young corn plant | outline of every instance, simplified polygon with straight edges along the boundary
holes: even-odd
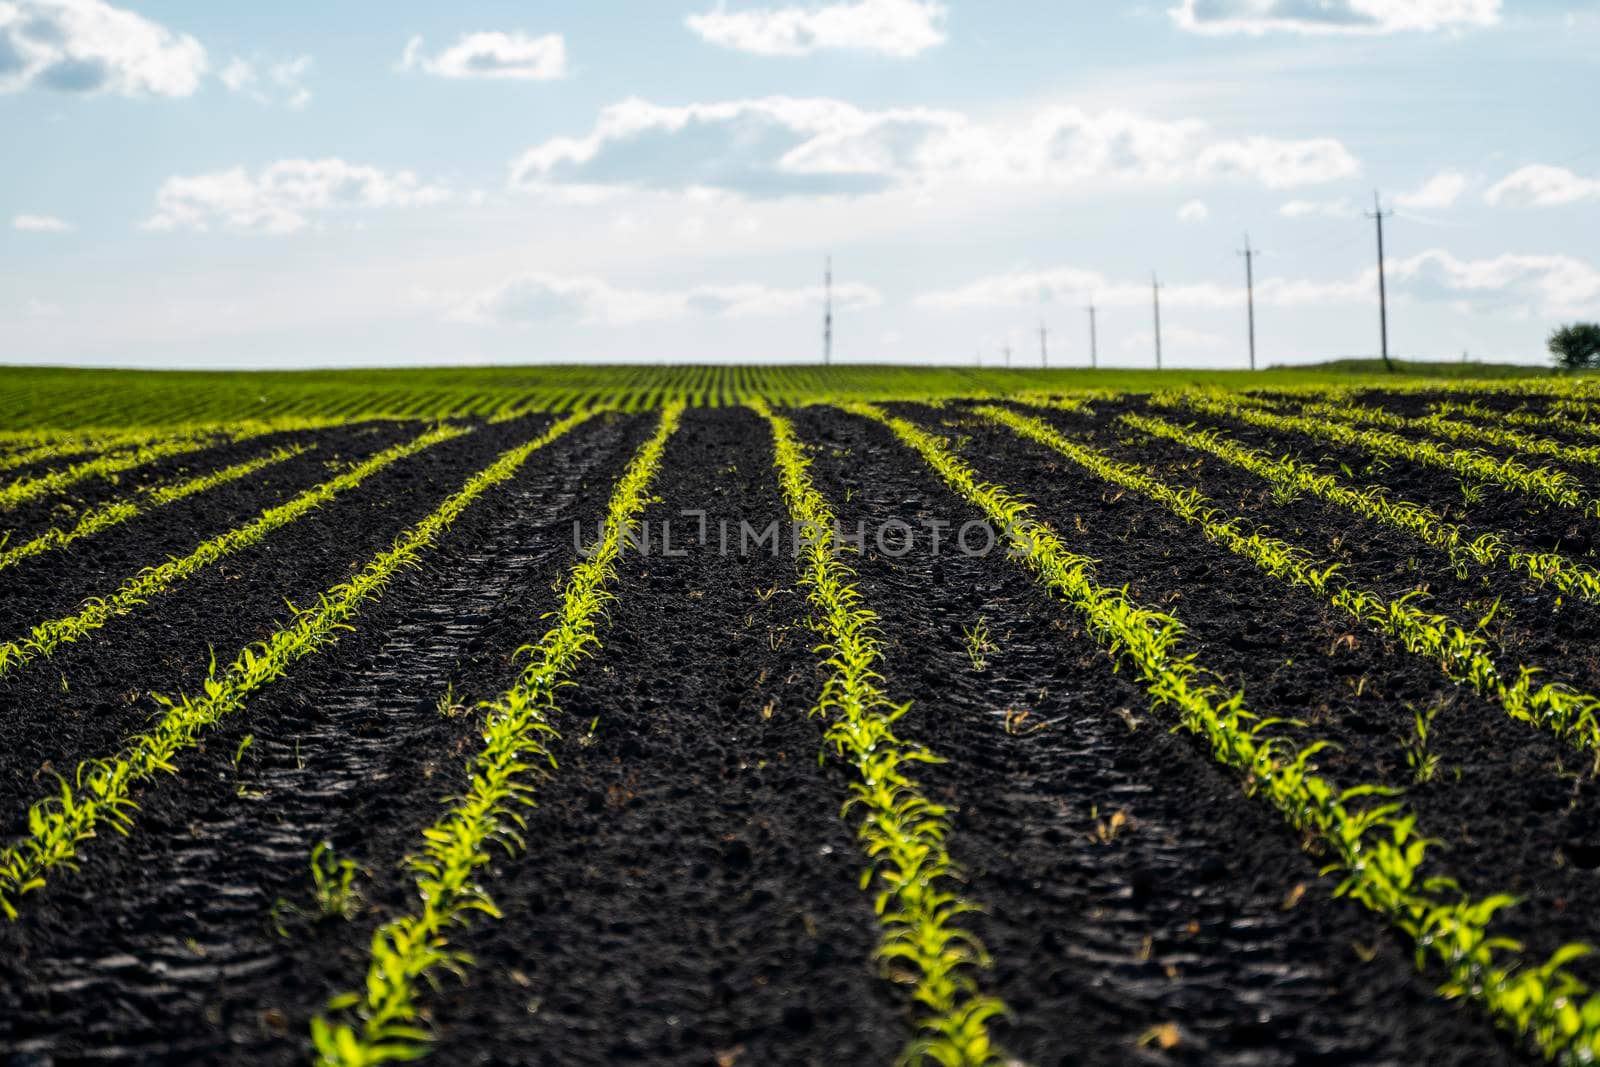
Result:
[[[365,898],[355,883],[361,868],[353,861],[338,857],[331,843],[324,841],[313,847],[310,864],[316,917],[323,921],[350,921],[358,915]]]
[[[825,745],[858,772],[843,813],[858,814],[857,835],[870,862],[862,873],[861,888],[875,891],[874,904],[884,931],[876,954],[887,976],[910,987],[918,1034],[903,1053],[903,1063],[964,1067],[1001,1062],[1002,1056],[989,1031],[990,1021],[1008,1011],[1002,1001],[982,991],[977,974],[990,964],[982,945],[961,924],[961,917],[977,908],[954,892],[961,874],[944,846],[950,828],[948,809],[926,796],[912,774],[918,765],[941,762],[935,754],[896,735],[894,725],[910,708],[893,702],[879,687],[882,655],[877,636],[876,615],[867,609],[835,542],[836,516],[809,476],[809,460],[790,423],[758,401],[749,402],[772,430],[779,484],[792,519],[813,536],[804,537],[797,562],[800,584],[808,596],[829,675],[813,714],[825,722]]]
[[[964,646],[974,672],[984,672],[988,665],[988,658],[999,651],[999,647],[994,641],[984,616],[980,616],[976,623],[970,627],[963,627]]]
[[[415,910],[384,923],[372,936],[368,971],[361,991],[335,997],[312,1023],[311,1036],[319,1067],[348,1067],[422,1058],[429,1052],[431,1037],[423,1025],[422,996],[440,970],[462,974],[472,960],[451,946],[447,934],[482,917],[501,918],[489,893],[476,880],[496,847],[511,853],[526,849],[524,809],[533,805],[537,781],[556,767],[552,746],[559,736],[551,722],[558,696],[581,661],[599,649],[598,627],[615,580],[617,562],[650,497],[649,490],[684,407],[676,403],[664,409],[656,433],[641,447],[612,493],[600,542],[570,572],[553,625],[538,642],[521,650],[529,662],[514,686],[485,707],[484,746],[471,761],[467,788],[423,835],[422,850],[409,861],[415,880]]]
[[[204,734],[224,719],[243,710],[251,696],[283,675],[295,663],[338,640],[368,602],[380,598],[397,573],[416,564],[446,533],[460,515],[491,489],[511,479],[533,453],[590,417],[584,412],[556,424],[538,438],[506,452],[471,478],[429,515],[400,536],[391,548],[379,554],[351,579],[321,594],[313,607],[296,610],[292,618],[263,641],[246,647],[226,669],[219,671],[214,655],[200,693],[155,697],[162,711],[153,728],[130,738],[116,754],[80,763],[73,778],[58,777],[58,790],[33,804],[27,814],[27,834],[0,851],[0,915],[17,920],[19,899],[46,886],[46,877],[58,867],[75,867],[82,849],[104,828],[128,835],[138,808],[132,793],[160,773],[176,774],[178,756],[200,744]]]
[[[1469,898],[1450,880],[1424,875],[1426,855],[1433,842],[1417,834],[1414,816],[1405,814],[1392,789],[1370,784],[1341,790],[1315,772],[1314,757],[1329,746],[1319,741],[1295,747],[1287,737],[1264,732],[1273,722],[1248,711],[1242,693],[1226,694],[1181,647],[1185,631],[1176,617],[1133,604],[1124,592],[1098,584],[1091,559],[1070,552],[1052,531],[1029,517],[1029,505],[996,486],[981,483],[975,472],[931,434],[872,405],[855,403],[845,409],[885,425],[932,468],[952,490],[1007,533],[1014,559],[1079,615],[1087,631],[1134,672],[1156,708],[1176,711],[1182,727],[1208,742],[1215,759],[1240,775],[1247,791],[1270,802],[1291,825],[1321,845],[1329,862],[1324,872],[1342,876],[1336,893],[1360,902],[1410,936],[1421,960],[1433,959],[1448,975],[1447,992],[1476,1002],[1501,1026],[1549,1058],[1584,1064],[1600,1058],[1600,997],[1568,969],[1569,962],[1593,950],[1584,945],[1567,945],[1541,964],[1528,961],[1520,944],[1489,932],[1495,913],[1512,903],[1509,897]]]
[[[1436,704],[1425,711],[1419,710],[1413,712],[1413,733],[1403,746],[1413,783],[1424,784],[1433,781],[1437,776],[1441,763],[1441,757],[1430,749],[1430,735],[1433,721],[1440,709]]]

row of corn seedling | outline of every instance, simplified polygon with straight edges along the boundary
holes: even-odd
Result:
[[[581,413],[556,424],[538,438],[506,452],[470,479],[430,514],[398,537],[392,546],[372,559],[352,578],[322,593],[315,606],[300,610],[264,640],[247,647],[220,673],[214,658],[200,694],[155,695],[162,712],[153,728],[129,738],[115,755],[81,762],[71,780],[61,777],[58,790],[29,807],[27,834],[0,851],[0,914],[16,919],[18,899],[45,886],[47,874],[57,867],[74,865],[84,844],[95,836],[102,824],[124,834],[130,830],[136,809],[134,789],[161,772],[176,773],[178,755],[196,746],[207,731],[224,718],[243,709],[251,696],[284,674],[296,662],[338,640],[368,601],[378,599],[399,570],[416,565],[466,509],[492,488],[514,477],[531,455],[591,416]]]
[[[932,435],[871,405],[851,404],[846,409],[883,424],[926,461],[951,489],[1005,531],[1016,559],[1082,618],[1088,631],[1122,663],[1131,666],[1157,709],[1173,709],[1186,729],[1205,740],[1215,759],[1240,775],[1248,792],[1263,796],[1322,852],[1327,872],[1342,876],[1337,893],[1354,899],[1389,920],[1412,940],[1420,966],[1431,956],[1448,973],[1447,995],[1473,1000],[1501,1027],[1522,1037],[1548,1057],[1586,1064],[1600,1057],[1600,999],[1567,966],[1592,951],[1587,945],[1566,945],[1540,964],[1527,961],[1522,945],[1494,934],[1490,925],[1496,913],[1515,902],[1509,895],[1468,898],[1452,880],[1425,875],[1426,854],[1431,845],[1387,788],[1367,784],[1342,790],[1317,774],[1312,760],[1325,743],[1295,746],[1281,734],[1266,735],[1273,722],[1249,711],[1242,693],[1225,694],[1183,647],[1185,632],[1177,617],[1134,604],[1123,591],[1098,584],[1092,559],[1072,553],[1046,526],[1029,516],[1030,506],[999,487],[982,483],[974,471]]]
[[[1448,448],[1434,441],[1409,439],[1391,432],[1356,427],[1330,419],[1276,414],[1235,403],[1223,393],[1158,394],[1150,401],[1159,407],[1186,409],[1208,415],[1233,419],[1269,431],[1297,434],[1385,458],[1407,460],[1453,474],[1465,483],[1486,483],[1527,495],[1543,503],[1576,510],[1591,516],[1600,515],[1600,502],[1587,496],[1573,475],[1546,467],[1531,468],[1513,458],[1497,459],[1477,450]]]
[[[1208,541],[1249,561],[1268,575],[1307,590],[1367,627],[1398,640],[1408,651],[1433,661],[1448,678],[1500,703],[1509,716],[1551,731],[1600,759],[1600,698],[1557,682],[1534,687],[1538,669],[1522,665],[1512,678],[1498,667],[1481,632],[1487,618],[1472,633],[1450,623],[1445,617],[1421,611],[1410,603],[1419,592],[1391,600],[1344,580],[1338,565],[1314,558],[1306,550],[1247,527],[1242,516],[1226,516],[1221,508],[1194,488],[1179,489],[1166,484],[1138,464],[1120,463],[1105,454],[1065,438],[1042,421],[999,407],[982,407],[976,412],[1054,451],[1103,480],[1149,498],[1201,532]]]
[[[421,1026],[423,988],[440,969],[458,971],[471,960],[450,946],[448,933],[480,916],[502,917],[477,876],[491,861],[494,847],[513,854],[525,848],[523,809],[533,805],[536,782],[556,764],[551,746],[559,735],[552,723],[559,695],[580,662],[600,645],[597,630],[622,551],[646,504],[668,440],[680,421],[682,404],[668,405],[653,436],[642,445],[613,491],[599,542],[570,571],[553,625],[539,641],[518,651],[530,660],[514,685],[484,709],[483,746],[469,764],[467,788],[423,834],[422,851],[409,861],[415,880],[415,910],[384,923],[372,937],[369,964],[362,991],[335,997],[327,1009],[352,1018],[314,1018],[312,1036],[319,1064],[347,1067],[419,1058],[427,1053],[430,1035]]]
[[[994,1062],[1000,1057],[989,1033],[988,1021],[1007,1011],[1000,1000],[981,991],[975,973],[988,963],[981,944],[960,925],[961,916],[974,908],[954,891],[960,875],[944,844],[950,830],[948,809],[928,797],[911,774],[916,765],[940,761],[931,751],[896,736],[895,723],[910,707],[892,702],[879,686],[882,655],[876,632],[876,615],[864,606],[851,569],[838,557],[835,513],[809,477],[809,460],[788,419],[773,414],[760,400],[750,405],[767,420],[773,437],[779,484],[792,520],[804,531],[797,563],[800,583],[807,593],[829,674],[813,714],[825,722],[825,743],[857,773],[844,811],[858,811],[857,836],[871,863],[862,873],[862,888],[875,890],[875,907],[883,932],[876,955],[885,969],[909,985],[918,1036],[907,1049],[905,1061],[969,1066]]]
[[[1483,426],[1450,418],[1440,412],[1415,418],[1398,415],[1379,408],[1356,404],[1313,404],[1303,407],[1303,414],[1323,418],[1334,418],[1361,424],[1380,426],[1391,430],[1420,432],[1477,445],[1484,445],[1529,455],[1588,465],[1600,465],[1600,446],[1580,446],[1496,426]]]
[[[1277,458],[1232,440],[1220,429],[1199,430],[1181,427],[1159,417],[1125,414],[1120,420],[1132,428],[1208,454],[1271,483],[1275,499],[1290,499],[1306,493],[1354,514],[1408,534],[1448,554],[1459,577],[1465,578],[1473,566],[1485,569],[1502,566],[1535,582],[1593,602],[1600,602],[1600,571],[1556,552],[1532,552],[1518,547],[1502,532],[1485,532],[1475,536],[1427,506],[1394,499],[1381,487],[1358,488],[1309,464],[1287,456]]]
[[[83,638],[116,616],[124,615],[223,558],[260,543],[274,531],[288,525],[342,493],[351,490],[385,467],[470,431],[447,425],[438,427],[350,466],[343,472],[282,504],[267,509],[251,522],[208,539],[188,554],[147,568],[125,581],[110,596],[88,598],[75,613],[36,624],[27,635],[0,644],[0,677],[37,658],[51,655],[57,648]]]
[[[216,438],[225,430],[219,426],[187,427],[77,431],[23,431],[0,437],[0,470],[8,470],[23,466],[93,454],[99,454],[126,447],[185,438],[191,439]]]
[[[53,527],[15,547],[5,548],[6,538],[0,538],[0,571],[28,559],[64,548],[161,507],[220,486],[246,478],[266,468],[299,456],[315,448],[315,444],[287,446],[237,464],[173,484],[145,489],[132,496],[107,503],[83,513],[70,528]]]
[[[206,429],[135,440],[126,447],[118,447],[89,459],[34,476],[21,478],[0,488],[0,510],[8,510],[28,502],[60,493],[74,485],[95,478],[111,478],[160,460],[193,453],[224,443],[236,443],[276,433],[322,428],[336,423],[326,420],[285,419],[263,422],[244,422],[220,430]]]
[[[1465,403],[1443,401],[1430,404],[1430,412],[1449,418],[1467,418],[1516,426],[1584,436],[1600,436],[1600,427],[1586,420],[1587,416],[1570,417],[1557,411],[1560,405],[1553,405],[1549,414],[1526,411],[1504,411],[1487,408],[1474,401]],[[1582,404],[1586,408],[1593,405]]]

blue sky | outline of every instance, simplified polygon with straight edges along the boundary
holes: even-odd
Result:
[[[839,360],[966,363],[1037,365],[1042,323],[1054,366],[1087,363],[1087,302],[1099,306],[1102,365],[1151,366],[1150,276],[1162,279],[1167,366],[1238,366],[1246,359],[1243,234],[1259,249],[1257,301],[1262,364],[1375,354],[1377,325],[1372,193],[1380,188],[1388,210],[1393,350],[1411,358],[1541,360],[1543,335],[1563,320],[1600,317],[1600,138],[1590,112],[1600,69],[1600,3],[1562,0],[1175,0],[1123,5],[1007,0],[650,0],[646,2],[221,4],[174,0],[0,0],[0,115],[9,157],[0,172],[0,361],[136,366],[283,367],[586,361],[798,362],[819,358],[822,260],[836,259]]]

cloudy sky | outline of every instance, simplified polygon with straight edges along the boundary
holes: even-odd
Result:
[[[1600,1],[1586,0],[1161,0],[1121,4],[1024,0],[602,0],[227,4],[182,0],[0,0],[0,361],[222,367],[557,361],[797,362],[819,359],[823,259],[835,257],[839,360],[966,363],[1038,365],[1043,325],[1053,366],[1088,362],[1087,303],[1097,304],[1103,365],[1152,365],[1151,276],[1160,274],[1168,366],[1239,366],[1246,358],[1243,242],[1254,245],[1262,364],[1376,353],[1375,189],[1395,214],[1388,224],[1393,349],[1413,358],[1537,360],[1552,325],[1600,312],[1600,140],[1591,110],[1600,75]]]

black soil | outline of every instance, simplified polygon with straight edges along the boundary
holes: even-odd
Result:
[[[740,543],[739,522],[758,528],[784,516],[762,420],[737,409],[688,413],[653,488],[650,549],[622,559],[598,652],[563,695],[556,768],[540,781],[521,854],[497,858],[482,877],[504,915],[451,935],[477,964],[425,997],[440,1064],[844,1064],[893,1062],[910,1035],[906,991],[882,978],[872,956],[881,930],[858,880],[865,861],[841,807],[851,771],[820,752],[823,723],[808,716],[823,680],[792,558]],[[1404,941],[1356,904],[1342,900],[1279,817],[1174,725],[1015,561],[952,549],[953,530],[976,516],[881,427],[825,408],[795,414],[817,453],[814,475],[848,527],[899,519],[924,533],[903,557],[869,544],[855,563],[866,602],[881,618],[886,689],[914,706],[899,731],[949,760],[920,773],[925,789],[953,809],[950,851],[964,869],[971,924],[993,956],[979,983],[1013,1009],[994,1029],[1008,1053],[1029,1064],[1530,1063],[1472,1008],[1436,996],[1437,972],[1416,973]],[[541,635],[573,559],[572,522],[594,523],[653,415],[596,420],[535,455],[515,481],[483,499],[335,645],[296,665],[144,792],[133,836],[89,841],[79,872],[57,872],[0,934],[0,1064],[101,1062],[267,1064],[306,1062],[308,1023],[333,994],[360,987],[375,925],[415,904],[405,865],[480,741],[475,707],[516,677],[516,649]],[[1426,832],[1451,842],[1433,861],[1473,890],[1524,894],[1503,927],[1538,951],[1571,939],[1599,942],[1600,802],[1586,759],[1446,681],[1438,671],[1213,545],[1154,505],[1108,487],[1049,451],[961,414],[910,406],[903,413],[953,434],[981,473],[1031,498],[1072,548],[1099,559],[1100,579],[1181,616],[1200,659],[1262,711],[1305,721],[1297,736],[1339,741],[1318,763],[1333,781],[1403,784]],[[223,660],[363,563],[497,454],[545,425],[526,420],[480,430],[406,461],[87,639],[0,681],[0,796],[6,833],[76,760],[110,752],[155,709],[140,693],[190,690],[203,679],[211,644]],[[1138,457],[1317,551],[1330,551],[1386,596],[1421,587],[1452,612],[1498,596],[1512,608],[1493,634],[1504,650],[1600,678],[1582,638],[1598,616],[1503,580],[1463,584],[1440,558],[1305,501],[1279,510],[1244,473],[1140,442],[1114,420],[1137,401],[1050,420],[1123,458]],[[14,634],[324,477],[328,458],[367,455],[400,437],[386,427],[323,440],[316,454],[0,577],[0,617]],[[361,903],[351,920],[312,917],[308,854],[323,839],[360,866]],[[1415,709],[1433,708],[1438,777],[1415,784],[1403,752]],[[1472,517],[1548,538],[1550,514],[1501,501]],[[1460,490],[1391,465],[1359,472],[1433,501]],[[948,521],[943,552],[929,553],[927,520]],[[975,664],[969,635],[990,635]]]

